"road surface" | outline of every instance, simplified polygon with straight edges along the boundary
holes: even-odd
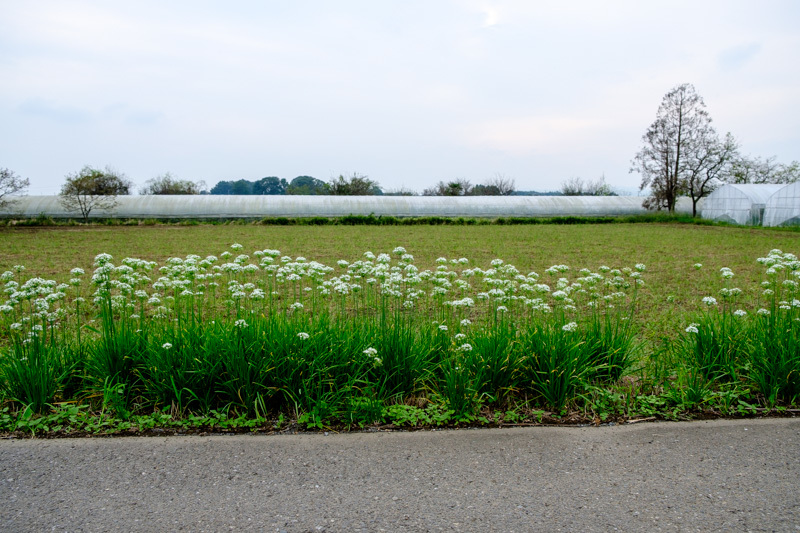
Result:
[[[15,440],[0,441],[0,531],[504,531],[800,531],[800,418],[676,423],[662,422],[598,428],[535,427],[530,428],[301,435]]]

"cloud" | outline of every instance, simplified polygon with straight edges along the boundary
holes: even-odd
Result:
[[[127,115],[125,118],[125,123],[130,125],[141,126],[148,126],[155,125],[161,121],[164,117],[164,114],[158,111],[137,111]]]
[[[483,11],[485,18],[482,26],[486,28],[496,26],[499,22],[499,13],[497,9],[493,7],[488,6],[483,9]]]
[[[761,45],[758,43],[749,43],[731,47],[721,52],[717,58],[718,63],[723,70],[734,70],[743,66],[761,51]]]
[[[38,98],[34,98],[25,101],[17,107],[25,115],[42,117],[51,121],[66,124],[71,124],[84,123],[89,121],[91,117],[90,113],[77,107],[58,105]]]
[[[487,148],[516,155],[525,155],[531,153],[568,153],[594,133],[600,124],[597,120],[558,116],[553,117],[531,117],[509,118],[486,121],[467,128],[465,139],[468,144],[474,147]]]

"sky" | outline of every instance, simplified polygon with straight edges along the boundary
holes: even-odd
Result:
[[[744,153],[789,163],[800,156],[800,2],[772,0],[569,1],[498,0],[312,1],[146,1],[133,2],[0,0],[0,165],[31,181],[28,194],[57,194],[66,176],[87,165],[117,169],[138,185],[165,172],[212,186],[221,180],[310,175],[326,181],[340,174],[364,174],[388,189],[421,190],[441,180],[463,178],[477,184],[498,175],[514,179],[518,190],[557,190],[567,178],[600,179],[622,192],[636,192],[641,177],[628,169],[665,93],[683,82],[696,86],[719,133],[732,132]]]

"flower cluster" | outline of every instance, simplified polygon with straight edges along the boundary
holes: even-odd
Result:
[[[583,268],[570,278],[571,268],[564,264],[555,265],[544,271],[550,278],[545,284],[537,272],[525,272],[497,257],[486,268],[470,265],[468,258],[438,258],[433,269],[418,268],[413,255],[400,245],[388,253],[365,252],[358,261],[339,260],[334,268],[301,256],[293,258],[269,248],[243,254],[243,246],[237,243],[219,255],[172,257],[162,263],[127,257],[117,265],[110,254],[97,254],[89,283],[82,268],[72,268],[68,284],[39,278],[19,279],[25,268],[20,265],[0,275],[6,300],[0,304],[0,333],[5,329],[21,339],[53,334],[53,328],[73,322],[79,332],[82,319],[105,312],[121,323],[137,321],[137,330],[145,330],[145,324],[157,323],[166,328],[183,321],[204,321],[209,323],[225,318],[238,330],[248,329],[252,316],[310,316],[323,310],[343,316],[379,309],[435,321],[444,334],[450,326],[458,334],[475,320],[507,320],[528,319],[537,314],[553,315],[560,324],[569,326],[584,313],[593,314],[611,312],[618,306],[632,302],[637,288],[643,284],[644,264],[619,269],[602,266],[595,271]],[[459,337],[462,352],[467,350],[465,340]]]

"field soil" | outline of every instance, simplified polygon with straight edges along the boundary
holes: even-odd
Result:
[[[223,530],[294,531],[792,531],[800,529],[800,419],[769,419],[763,420],[659,423],[593,428],[534,428],[374,433],[196,437],[32,440],[0,440],[0,531],[219,531]]]

